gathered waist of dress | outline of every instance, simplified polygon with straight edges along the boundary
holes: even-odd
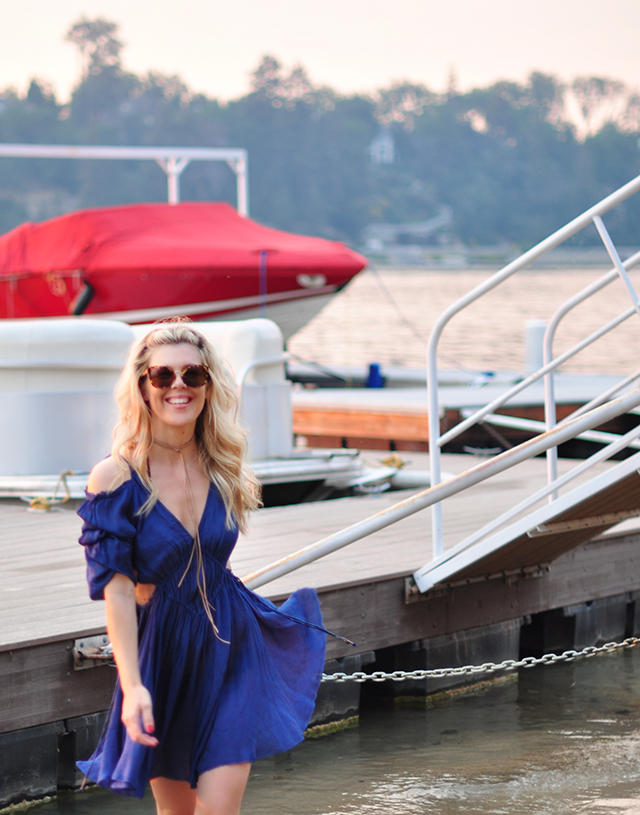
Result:
[[[195,562],[190,563],[188,569],[185,562],[178,563],[168,575],[154,583],[137,583],[135,588],[136,600],[137,604],[142,607],[147,605],[154,596],[159,593],[186,606],[193,607],[194,612],[202,608],[203,602],[202,597],[203,591],[211,603],[219,591],[224,581],[231,573],[215,558],[205,558],[203,573],[199,574]]]

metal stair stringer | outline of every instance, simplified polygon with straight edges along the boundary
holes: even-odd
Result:
[[[596,537],[624,520],[640,516],[640,451],[603,473],[468,548],[458,545],[414,573],[414,579],[419,590],[424,593],[436,585],[473,581],[487,577],[524,572],[546,566],[562,554]]]

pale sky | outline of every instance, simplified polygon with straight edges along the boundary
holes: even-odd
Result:
[[[422,83],[434,91],[445,90],[452,70],[456,73],[460,90],[485,86],[498,79],[524,80],[531,70],[540,70],[570,81],[577,76],[603,76],[622,80],[632,87],[640,87],[640,0],[485,0],[227,0],[3,0],[0,31],[0,89],[11,86],[23,93],[33,75],[50,82],[60,101],[66,101],[81,69],[75,46],[64,42],[65,32],[81,17],[103,17],[120,24],[124,67],[139,74],[151,69],[180,76],[192,90],[222,99],[233,99],[248,92],[251,73],[264,54],[272,54],[288,68],[302,63],[315,84],[326,84],[342,92],[372,91],[399,79]]]

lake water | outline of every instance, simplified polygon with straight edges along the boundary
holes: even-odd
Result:
[[[459,815],[611,815],[640,813],[640,648],[573,663],[525,670],[518,675],[463,694],[453,695],[429,708],[420,703],[377,706],[363,712],[359,726],[307,741],[289,753],[255,764],[242,808],[243,815]],[[150,795],[140,801],[120,798],[99,789],[62,795],[56,801],[36,806],[37,815],[139,815],[156,812]]]
[[[494,272],[485,270],[444,270],[436,271],[382,268],[363,272],[318,315],[289,341],[288,350],[305,359],[326,364],[365,365],[370,362],[417,367],[425,367],[427,342],[432,326],[446,308]],[[439,367],[479,370],[524,370],[524,325],[527,320],[548,320],[559,306],[583,287],[599,278],[607,269],[560,268],[521,272],[507,280],[482,299],[455,317],[445,329],[440,344]],[[635,316],[564,365],[564,371],[630,374],[639,367],[640,318]],[[632,305],[629,295],[621,280],[617,280],[574,310],[560,325],[555,346],[557,355]],[[640,271],[629,273],[636,289],[640,291]]]

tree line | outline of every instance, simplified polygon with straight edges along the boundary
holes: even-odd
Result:
[[[412,223],[428,220],[447,208],[452,219],[436,239],[480,245],[506,243],[525,248],[537,242],[596,201],[640,173],[640,98],[621,83],[592,76],[568,83],[536,71],[523,83],[504,81],[463,93],[452,86],[440,95],[419,84],[397,83],[373,93],[346,95],[313,83],[302,66],[287,70],[273,57],[265,56],[255,70],[247,94],[227,103],[190,90],[178,77],[152,72],[138,76],[123,66],[117,23],[82,19],[71,28],[66,38],[79,48],[85,66],[68,103],[60,102],[47,84],[34,78],[25,94],[9,89],[0,92],[0,138],[1,142],[244,147],[249,151],[251,217],[277,228],[361,244],[364,228],[377,223]],[[39,220],[71,209],[166,199],[166,178],[152,162],[58,161],[0,158],[0,232],[7,231],[25,220]],[[235,177],[223,164],[198,162],[189,166],[181,178],[182,200],[235,200]],[[639,245],[640,200],[632,199],[605,219],[615,239],[625,245]],[[597,241],[595,233],[580,237],[581,242]]]

